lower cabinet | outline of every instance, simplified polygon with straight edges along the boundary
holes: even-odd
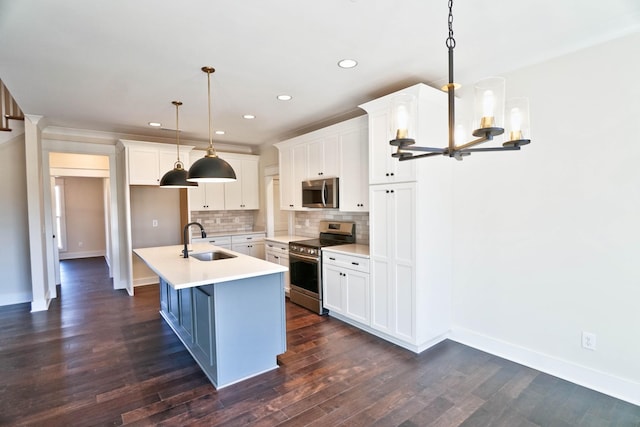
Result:
[[[176,290],[160,277],[160,313],[185,346],[216,388],[223,387],[278,367],[276,356],[286,351],[286,334],[285,301],[283,287],[283,274],[281,272]]]
[[[267,239],[265,245],[265,259],[270,262],[287,267],[289,267],[289,257],[288,244]],[[284,274],[284,286],[285,294],[289,295],[290,289],[290,274],[288,270]]]
[[[333,315],[356,321],[365,325],[370,325],[369,260],[366,258],[323,250],[322,256],[323,276],[323,306]]]
[[[215,361],[214,356],[215,352],[214,348],[215,342],[211,339],[212,335],[212,329],[215,328],[213,312],[213,300],[212,289],[208,289],[213,285],[208,286],[193,288],[194,315],[195,325],[195,333],[194,337],[195,351],[201,354],[210,365],[214,367]]]
[[[265,235],[263,232],[258,234],[236,235],[231,236],[231,250],[247,255],[265,260],[265,242],[264,244]]]

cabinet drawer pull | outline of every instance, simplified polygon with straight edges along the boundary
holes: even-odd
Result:
[[[354,265],[358,266],[360,264],[357,262],[352,262],[352,265]]]
[[[329,257],[330,260],[335,261],[335,258],[333,257]]]

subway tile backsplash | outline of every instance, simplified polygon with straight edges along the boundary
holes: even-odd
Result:
[[[230,210],[225,211],[191,211],[191,220],[201,223],[204,227],[207,234],[231,233],[247,231],[248,232],[253,231],[255,219],[254,218],[258,211]],[[201,237],[197,227],[192,227],[191,232],[192,237]]]
[[[362,244],[369,244],[369,213],[346,213],[335,210],[319,210],[301,211],[295,212],[294,227],[294,235],[315,238],[319,235],[319,220],[352,221],[356,223],[356,242]],[[255,217],[259,211],[251,211],[238,210],[234,211],[191,211],[191,220],[201,223],[208,234],[247,232],[254,231]],[[192,227],[190,231],[193,238],[201,237],[197,227]]]
[[[347,213],[334,210],[313,210],[311,211],[301,211],[295,212],[295,227],[294,231],[296,235],[303,236],[307,236],[313,238],[317,237],[319,233],[319,220],[352,221],[356,223],[356,243],[365,244],[369,244],[369,213]]]

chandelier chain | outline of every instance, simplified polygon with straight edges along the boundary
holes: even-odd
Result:
[[[453,36],[453,15],[452,11],[453,5],[453,0],[449,0],[448,3],[449,14],[448,15],[448,37],[446,40],[446,46],[450,49],[451,49],[455,48],[456,42]]]

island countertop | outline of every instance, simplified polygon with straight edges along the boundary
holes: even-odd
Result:
[[[265,275],[269,274],[286,272],[287,268],[283,266],[206,243],[189,244],[190,254],[195,253],[218,251],[235,255],[235,258],[222,259],[211,261],[202,261],[190,256],[186,259],[182,255],[183,245],[178,245],[158,247],[138,248],[133,250],[154,272],[164,279],[175,289],[181,289]]]

